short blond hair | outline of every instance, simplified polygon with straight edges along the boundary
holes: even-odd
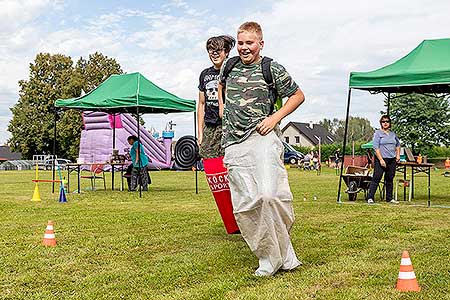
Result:
[[[248,32],[253,32],[257,35],[260,40],[263,40],[263,35],[261,26],[256,22],[250,21],[251,22],[246,22],[241,25],[240,26],[238,29],[238,34],[245,31]]]

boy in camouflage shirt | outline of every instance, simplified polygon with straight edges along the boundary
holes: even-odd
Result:
[[[203,158],[213,158],[225,155],[221,146],[222,130],[222,120],[219,116],[218,87],[219,71],[224,61],[228,56],[235,43],[234,37],[221,35],[223,36],[212,37],[207,40],[206,47],[209,57],[213,65],[203,70],[199,77],[199,97],[197,113],[198,137],[198,141],[200,148],[200,156]]]
[[[269,97],[269,89],[262,72],[260,52],[264,45],[261,26],[254,22],[247,22],[239,26],[237,47],[240,59],[225,79],[223,74],[225,62],[222,67],[219,88],[219,97],[225,87],[225,106],[219,99],[220,111],[223,116],[223,131],[222,144],[225,149],[224,163],[229,173],[228,177],[232,198],[234,215],[243,237],[259,260],[259,266],[254,275],[259,276],[271,276],[280,269],[291,270],[302,264],[297,258],[291,243],[289,233],[294,221],[292,202],[292,195],[288,182],[287,173],[282,162],[281,157],[284,149],[281,140],[274,131],[279,130],[279,122],[298,107],[304,100],[304,94],[281,65],[273,61],[271,63],[271,70],[277,92],[280,97],[288,97],[287,102],[277,111],[272,114],[273,102]]]

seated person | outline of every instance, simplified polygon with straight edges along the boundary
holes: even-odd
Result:
[[[131,157],[132,162],[131,169],[131,177],[129,185],[129,191],[135,191],[139,183],[143,191],[147,191],[150,177],[148,173],[147,167],[149,160],[145,153],[143,146],[138,142],[138,138],[133,135],[127,138],[128,143],[132,146],[129,153]],[[129,166],[126,171],[128,171]],[[140,146],[138,149],[138,145]]]

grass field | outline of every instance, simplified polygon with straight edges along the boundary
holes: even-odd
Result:
[[[40,184],[42,202],[30,202],[34,186],[31,181],[34,171],[0,172],[0,299],[307,299],[450,299],[450,209],[439,207],[426,208],[426,178],[418,177],[416,181],[416,199],[411,203],[366,205],[361,199],[351,204],[344,193],[342,205],[336,204],[337,180],[333,170],[327,169],[319,176],[312,172],[289,169],[289,176],[294,199],[296,221],[292,233],[293,246],[304,265],[291,272],[281,272],[270,278],[259,278],[252,276],[258,262],[239,235],[226,235],[203,173],[199,173],[199,195],[195,194],[193,172],[152,172],[153,185],[140,199],[137,193],[106,190],[86,191],[80,194],[68,194],[68,203],[59,204],[57,194],[51,194],[50,184]],[[408,250],[422,291],[418,293],[401,293],[395,290],[402,250]],[[441,175],[442,171],[432,171],[432,205],[450,206],[450,179]],[[45,248],[41,243],[48,219],[54,220],[57,243],[56,248]],[[48,179],[52,176],[49,171],[42,171],[39,177]],[[83,180],[82,187],[87,189],[89,182]],[[76,179],[71,177],[71,189]],[[316,194],[318,201],[311,200]]]

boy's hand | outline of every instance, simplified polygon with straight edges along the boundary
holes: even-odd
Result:
[[[278,122],[273,116],[273,115],[266,117],[263,121],[259,123],[256,127],[257,132],[262,135],[266,135],[272,131],[277,124]]]

